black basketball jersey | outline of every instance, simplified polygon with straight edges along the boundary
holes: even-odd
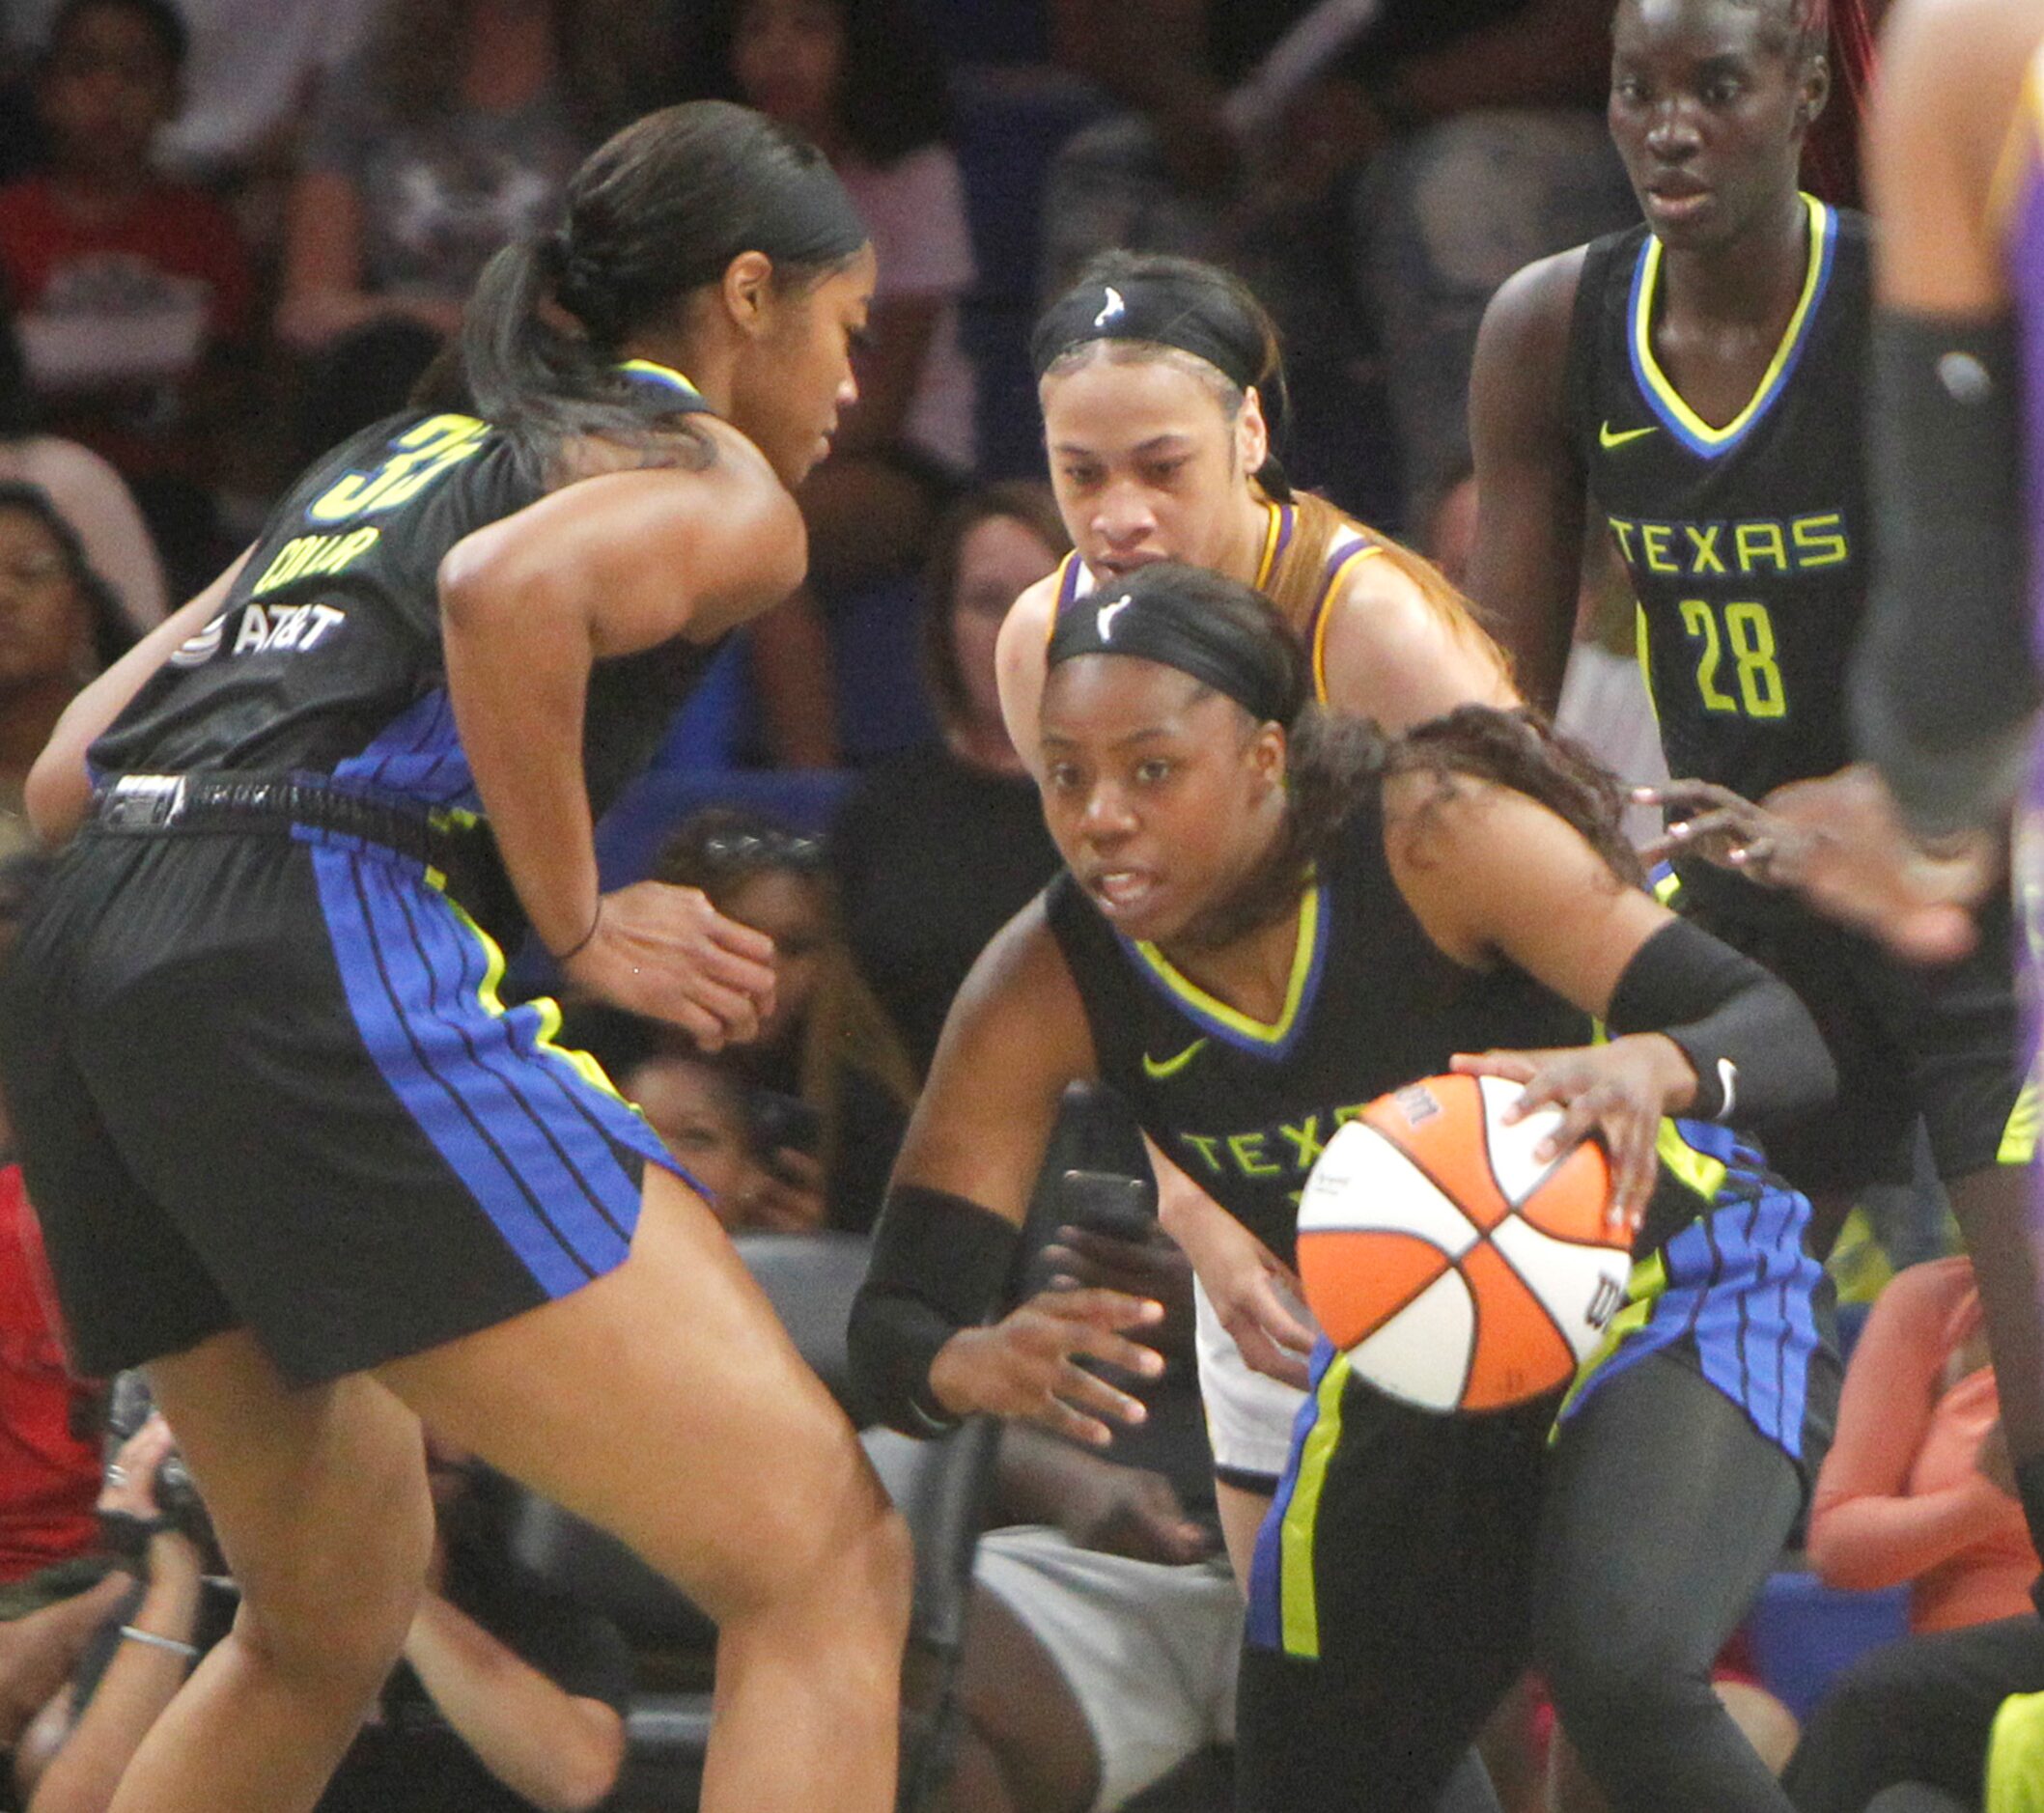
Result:
[[[1584,256],[1572,328],[1567,384],[1570,432],[1591,496],[1608,520],[1638,599],[1641,654],[1671,773],[1719,782],[1752,799],[1790,780],[1830,772],[1850,760],[1844,673],[1867,592],[1870,527],[1861,448],[1870,314],[1869,251],[1864,218],[1805,197],[1809,222],[1806,278],[1796,310],[1756,392],[1731,423],[1713,429],[1688,406],[1657,363],[1650,335],[1662,281],[1662,246],[1644,225],[1592,243]],[[1751,890],[1721,872],[1700,879],[1706,891]]]
[[[1380,1094],[1445,1069],[1457,1051],[1580,1045],[1590,1037],[1589,1018],[1514,968],[1476,972],[1451,961],[1429,939],[1395,883],[1385,852],[1383,813],[1374,803],[1357,810],[1304,900],[1286,1002],[1275,1023],[1258,1023],[1203,991],[1153,946],[1130,941],[1114,931],[1066,873],[1045,894],[1048,918],[1085,1005],[1103,1080],[1122,1096],[1146,1132],[1217,1200],[1283,1258],[1292,1255],[1298,1199],[1315,1158],[1335,1130]]]
[[[90,752],[96,775],[209,770],[325,775],[354,788],[447,808],[478,803],[447,691],[435,579],[442,557],[469,533],[533,503],[545,488],[523,469],[509,441],[486,422],[462,413],[403,415],[367,429],[313,466],[272,516],[220,613],[171,655]],[[652,755],[660,734],[714,648],[675,640],[643,654],[599,663],[591,676],[584,736],[588,791],[599,813]],[[652,415],[697,413],[707,406],[677,374],[634,365]]]

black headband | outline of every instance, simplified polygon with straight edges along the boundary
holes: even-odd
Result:
[[[1216,367],[1240,390],[1259,383],[1266,356],[1259,333],[1250,347],[1218,330],[1211,321],[1213,290],[1173,276],[1123,276],[1116,280],[1082,284],[1052,303],[1038,321],[1031,338],[1032,367],[1038,380],[1062,355],[1090,341],[1112,340],[1149,343],[1181,349]]]
[[[1160,565],[1144,568],[1123,584],[1102,589],[1068,604],[1054,627],[1046,657],[1049,668],[1086,654],[1112,654],[1135,656],[1184,672],[1243,706],[1257,721],[1289,724],[1299,705],[1297,665],[1290,650],[1264,629],[1204,604],[1181,583],[1191,570]]]

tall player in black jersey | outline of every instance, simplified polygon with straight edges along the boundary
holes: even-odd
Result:
[[[1641,1285],[1549,1450],[1554,1397],[1493,1415],[1436,1417],[1400,1408],[1358,1381],[1327,1344],[1251,1572],[1239,1745],[1250,1808],[1425,1808],[1538,1632],[1544,1664],[1582,1686],[1628,1748],[1625,1806],[1708,1810],[1786,1806],[1709,1693],[1707,1664],[1780,1548],[1836,1386],[1812,1309],[1820,1274],[1800,1244],[1807,1204],[1768,1179],[1725,1128],[1663,1116],[1778,1107],[1820,1098],[1831,1073],[1812,1023],[1785,988],[1627,882],[1613,790],[1519,716],[1470,706],[1387,745],[1370,725],[1320,713],[1305,654],[1272,605],[1227,578],[1154,564],[1062,615],[1050,644],[1041,719],[1046,817],[1070,869],[990,945],[955,1004],[896,1172],[853,1325],[854,1355],[877,1408],[912,1432],[991,1410],[1100,1443],[1140,1408],[1073,1357],[1154,1372],[1139,1336],[1158,1306],[1099,1290],[1037,1297],[987,1327],[1064,1086],[1097,1076],[1125,1097],[1147,1134],[1220,1205],[1187,1248],[1202,1270],[1292,1252],[1297,1192],[1332,1130],[1378,1093],[1458,1063],[1528,1081],[1528,1100],[1568,1103],[1563,1138],[1596,1129],[1613,1153],[1618,1213],[1643,1218]],[[1588,1046],[1592,1013],[1617,1036]]]
[[[554,1047],[552,1003],[501,1006],[497,936],[534,932],[581,990],[685,1025],[708,1046],[751,1032],[770,995],[770,949],[687,891],[648,884],[600,896],[590,828],[723,631],[786,595],[804,567],[794,487],[826,450],[874,279],[866,233],[815,148],[742,109],[713,105],[656,113],[600,149],[571,182],[561,231],[500,253],[478,285],[461,340],[460,404],[387,421],[336,450],[300,479],[249,553],[73,705],[30,780],[37,829],[67,847],[7,980],[6,1085],[79,1363],[92,1374],[144,1362],[209,1501],[244,1601],[238,1622],[148,1737],[114,1801],[121,1813],[309,1808],[399,1651],[427,1563],[433,1524],[418,1420],[612,1530],[698,1596],[722,1626],[706,1807],[889,1807],[907,1560],[900,1530],[845,1421],[797,1355],[689,1181],[590,1061]]]
[[[1859,1185],[1904,1178],[1919,1115],[1979,1272],[2008,1435],[2019,1461],[2044,1455],[2044,1375],[2024,1198],[2037,1111],[2025,1089],[2007,903],[1983,914],[1978,950],[1948,969],[1914,971],[1767,885],[1764,859],[1735,874],[1704,858],[1731,853],[1706,828],[1726,823],[1749,858],[1767,847],[1744,802],[1847,764],[1846,672],[1865,607],[1875,520],[1866,501],[1861,406],[1872,357],[1870,278],[1863,224],[1797,191],[1800,150],[1827,91],[1823,8],[1812,0],[1621,0],[1614,21],[1610,126],[1647,218],[1639,229],[1528,266],[1498,292],[1483,324],[1470,395],[1480,515],[1473,590],[1505,626],[1534,697],[1551,698],[1568,638],[1587,502],[1608,521],[1639,599],[1643,653],[1672,772],[1715,785],[1678,796],[1672,838],[1684,893],[1710,927],[1784,976],[1815,1013],[1841,1072],[1837,1106],[1805,1123],[1765,1130],[1771,1160],[1813,1198],[1821,1252]],[[2032,1530],[2044,1542],[2044,1495],[2026,1502]],[[1678,815],[1707,806],[1687,836]]]

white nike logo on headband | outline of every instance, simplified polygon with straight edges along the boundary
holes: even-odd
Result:
[[[1736,1065],[1728,1058],[1721,1057],[1716,1061],[1722,1097],[1722,1104],[1714,1118],[1721,1123],[1728,1120],[1733,1112],[1738,1075]]]
[[[1097,632],[1104,643],[1111,641],[1111,627],[1114,617],[1131,605],[1132,599],[1126,596],[1098,609],[1096,621]]]
[[[1120,293],[1113,286],[1104,286],[1105,299],[1104,305],[1091,323],[1097,328],[1102,327],[1126,313],[1126,304]]]

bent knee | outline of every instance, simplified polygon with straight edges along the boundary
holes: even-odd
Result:
[[[1698,1663],[1649,1642],[1628,1643],[1609,1632],[1601,1642],[1592,1636],[1547,1656],[1541,1664],[1555,1705],[1567,1729],[1583,1734],[1608,1733],[1644,1735],[1666,1728],[1673,1717],[1713,1700],[1708,1661]]]
[[[853,1640],[897,1643],[906,1627],[914,1575],[913,1549],[907,1524],[874,1480],[861,1491],[861,1502],[833,1517],[813,1519],[763,1550],[731,1585],[729,1617],[796,1618]]]

